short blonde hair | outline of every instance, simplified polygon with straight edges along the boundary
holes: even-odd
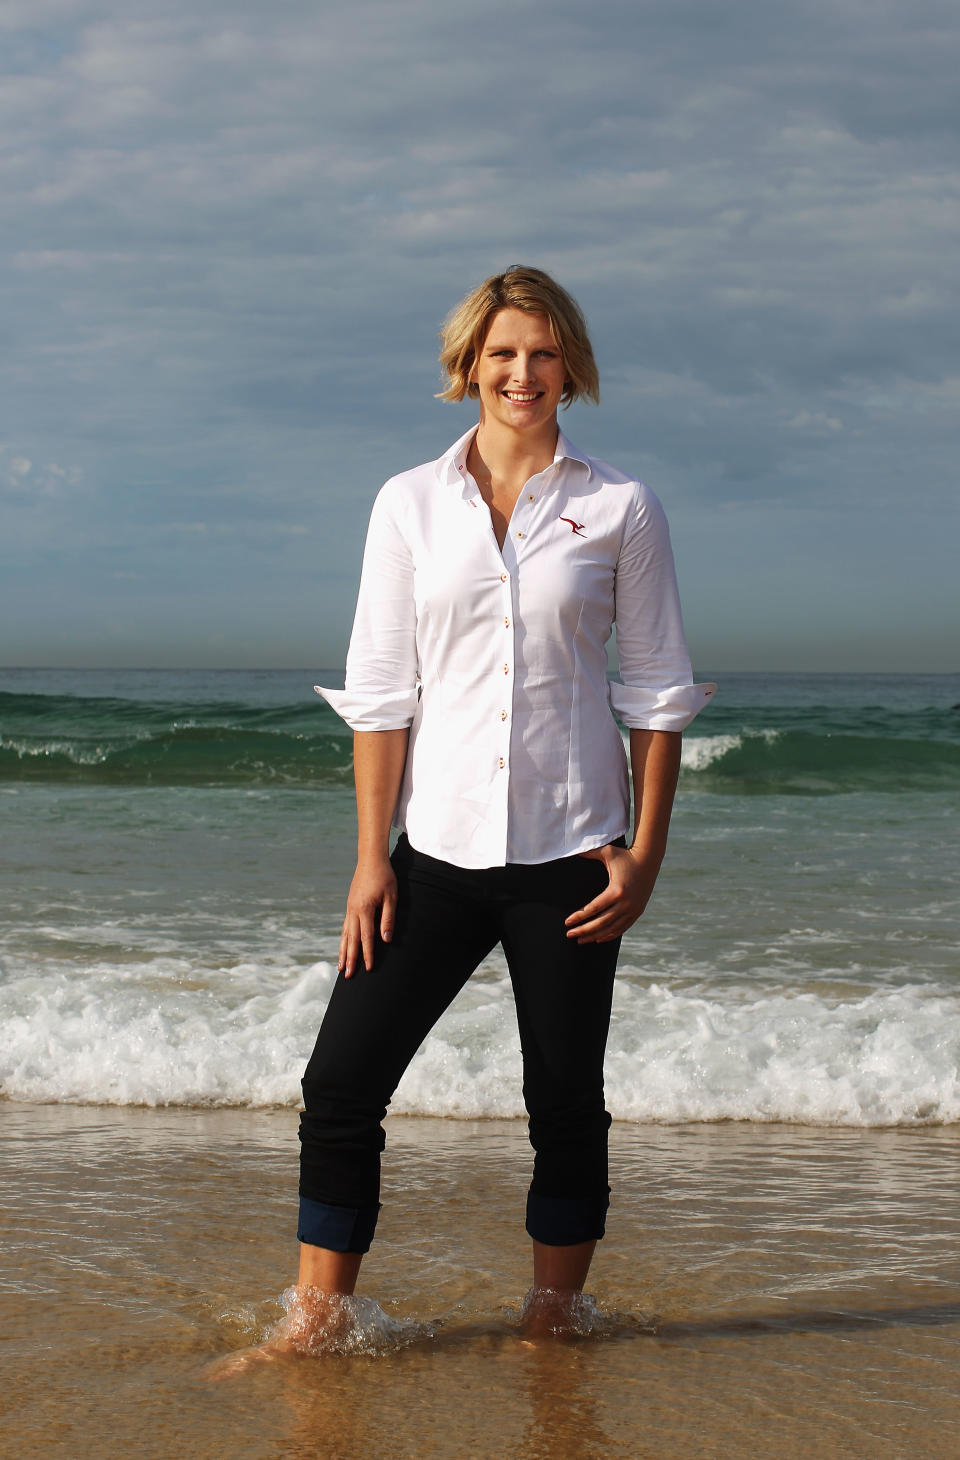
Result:
[[[517,265],[487,279],[465,297],[449,314],[442,328],[440,360],[448,385],[437,397],[451,402],[479,396],[478,386],[469,380],[494,315],[507,307],[546,317],[564,362],[567,377],[561,400],[565,407],[582,396],[599,403],[598,372],[584,316],[576,300],[543,271],[535,268]]]

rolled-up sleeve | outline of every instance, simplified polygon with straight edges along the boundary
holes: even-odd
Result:
[[[380,731],[410,727],[417,706],[419,674],[416,634],[413,560],[404,530],[402,507],[389,481],[377,496],[371,515],[364,553],[356,613],[347,657],[345,687],[342,691],[319,686],[314,687],[353,730]]]
[[[694,684],[684,632],[668,526],[660,502],[648,488],[637,483],[633,507],[626,524],[615,576],[615,621],[622,683],[610,684],[610,699],[613,710],[628,728],[682,731],[710,699],[717,688],[712,684]]]

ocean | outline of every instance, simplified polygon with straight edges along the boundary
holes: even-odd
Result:
[[[0,1091],[9,1101],[123,1106],[296,1107],[302,1073],[334,978],[337,940],[354,847],[350,733],[312,690],[314,682],[339,683],[333,671],[81,671],[16,669],[0,672],[0,855],[6,896],[0,918]],[[829,1126],[895,1127],[960,1121],[960,890],[957,853],[960,792],[960,675],[716,674],[719,694],[687,734],[668,859],[650,909],[624,940],[607,1059],[608,1105],[616,1120],[644,1124],[737,1120]],[[396,1114],[477,1119],[521,1115],[519,1049],[504,962],[498,951],[487,960],[427,1040],[396,1094]]]

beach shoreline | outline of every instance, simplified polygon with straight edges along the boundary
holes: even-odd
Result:
[[[769,1425],[776,1422],[778,1455],[952,1457],[957,1447],[955,1396],[960,1370],[960,1199],[957,1188],[960,1128],[872,1130],[735,1123],[677,1126],[614,1125],[611,1133],[612,1217],[589,1284],[605,1317],[594,1337],[530,1353],[518,1341],[517,1315],[530,1275],[522,1218],[530,1158],[523,1121],[389,1118],[381,1226],[358,1291],[377,1299],[395,1322],[431,1324],[433,1335],[391,1352],[293,1359],[217,1386],[203,1382],[209,1361],[261,1339],[278,1317],[295,1258],[296,1111],[30,1105],[2,1103],[6,1392],[3,1455],[307,1455],[402,1457],[508,1454],[535,1457],[769,1454]]]
[[[649,911],[623,941],[606,1061],[613,1195],[609,1226],[589,1280],[602,1316],[591,1338],[524,1350],[517,1319],[531,1276],[523,1213],[531,1160],[522,1111],[519,1047],[507,969],[496,949],[441,1019],[404,1076],[389,1120],[381,1222],[358,1292],[387,1316],[353,1352],[278,1362],[221,1385],[206,1382],[208,1366],[260,1341],[278,1319],[295,1267],[298,1084],[329,995],[355,843],[349,738],[309,691],[318,674],[42,673],[3,675],[4,918],[0,927],[0,1190],[4,1456],[192,1457],[517,1457],[538,1460],[793,1455],[881,1460],[956,1455],[960,1266],[957,939],[960,913],[952,871],[960,765],[957,676],[726,676],[708,722],[688,736],[668,860]]]

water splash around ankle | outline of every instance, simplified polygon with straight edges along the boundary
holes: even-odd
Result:
[[[439,1326],[435,1323],[398,1319],[391,1316],[372,1298],[326,1293],[318,1289],[293,1286],[280,1295],[286,1313],[270,1333],[269,1340],[280,1341],[301,1354],[376,1355],[401,1349],[433,1336]]]

